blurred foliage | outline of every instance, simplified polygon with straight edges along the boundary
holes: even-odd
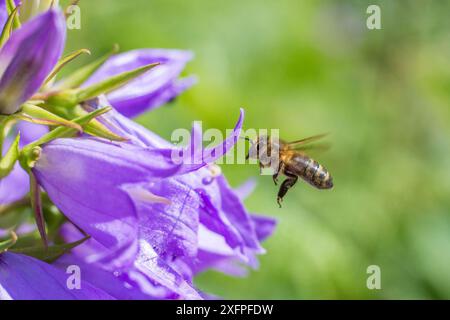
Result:
[[[289,140],[324,132],[331,132],[332,150],[316,157],[334,174],[335,188],[328,192],[315,190],[302,182],[289,193],[281,211],[276,204],[277,189],[269,177],[258,177],[258,188],[246,202],[251,211],[278,217],[279,225],[275,235],[265,243],[267,254],[261,257],[260,270],[251,272],[247,279],[235,279],[212,271],[198,277],[197,285],[203,290],[227,298],[307,299],[350,298],[450,298],[450,59],[450,1],[356,1],[244,0],[240,1],[200,0],[140,0],[126,1],[96,0],[81,1],[82,29],[69,31],[68,51],[84,47],[91,49],[95,57],[109,50],[114,43],[120,44],[122,51],[146,47],[182,48],[194,51],[197,57],[188,67],[187,74],[197,74],[200,83],[174,103],[143,116],[138,121],[169,140],[173,128],[189,128],[192,120],[204,120],[204,127],[229,128],[235,123],[240,105],[246,107],[246,128],[280,128],[282,137]],[[232,183],[237,185],[258,174],[257,166],[227,165],[224,170]],[[369,4],[380,4],[382,12],[382,30],[367,30],[366,25],[366,10]],[[382,291],[366,289],[367,266],[380,265],[382,274]]]

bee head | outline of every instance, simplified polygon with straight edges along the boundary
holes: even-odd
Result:
[[[271,142],[269,136],[265,136],[261,135],[263,136],[258,136],[256,140],[252,140],[248,138],[245,139],[251,143],[251,148],[250,146],[249,152],[246,158],[247,160],[251,158],[254,159],[259,159],[261,154],[265,154],[270,148]]]

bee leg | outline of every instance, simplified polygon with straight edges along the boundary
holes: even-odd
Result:
[[[273,175],[273,180],[276,187],[278,184],[278,179],[279,173],[277,173]]]
[[[283,182],[278,193],[278,196],[277,201],[281,209],[281,203],[283,200],[289,189],[293,187],[297,182],[298,181],[298,177],[295,175],[291,173],[287,172],[285,172],[285,174],[288,178]]]
[[[273,176],[273,180],[275,185],[277,186],[278,184],[278,179],[280,172],[284,171],[284,164],[280,164],[278,167],[277,171]]]
[[[260,161],[259,163],[260,171],[260,175],[262,175],[263,171],[263,165]]]

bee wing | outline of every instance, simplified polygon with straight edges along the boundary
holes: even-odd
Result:
[[[297,149],[302,147],[308,144],[319,140],[322,139],[328,135],[328,133],[326,133],[324,134],[316,135],[314,136],[299,140],[288,143],[287,142],[287,146],[291,149]]]
[[[329,143],[313,143],[315,144],[299,145],[291,149],[299,151],[309,151],[307,152],[314,151],[323,152],[328,150],[331,148],[331,144]]]

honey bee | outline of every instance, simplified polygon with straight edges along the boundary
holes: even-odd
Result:
[[[321,134],[297,141],[287,142],[268,136],[259,136],[255,141],[245,138],[252,143],[247,158],[258,159],[260,169],[266,168],[270,167],[274,169],[273,181],[277,186],[279,174],[283,174],[287,177],[281,185],[278,193],[277,200],[280,207],[284,197],[287,193],[297,182],[299,177],[317,189],[331,189],[333,186],[333,180],[327,169],[316,161],[307,155],[304,151],[327,148],[327,145],[318,145],[310,144],[323,138],[327,134]]]

